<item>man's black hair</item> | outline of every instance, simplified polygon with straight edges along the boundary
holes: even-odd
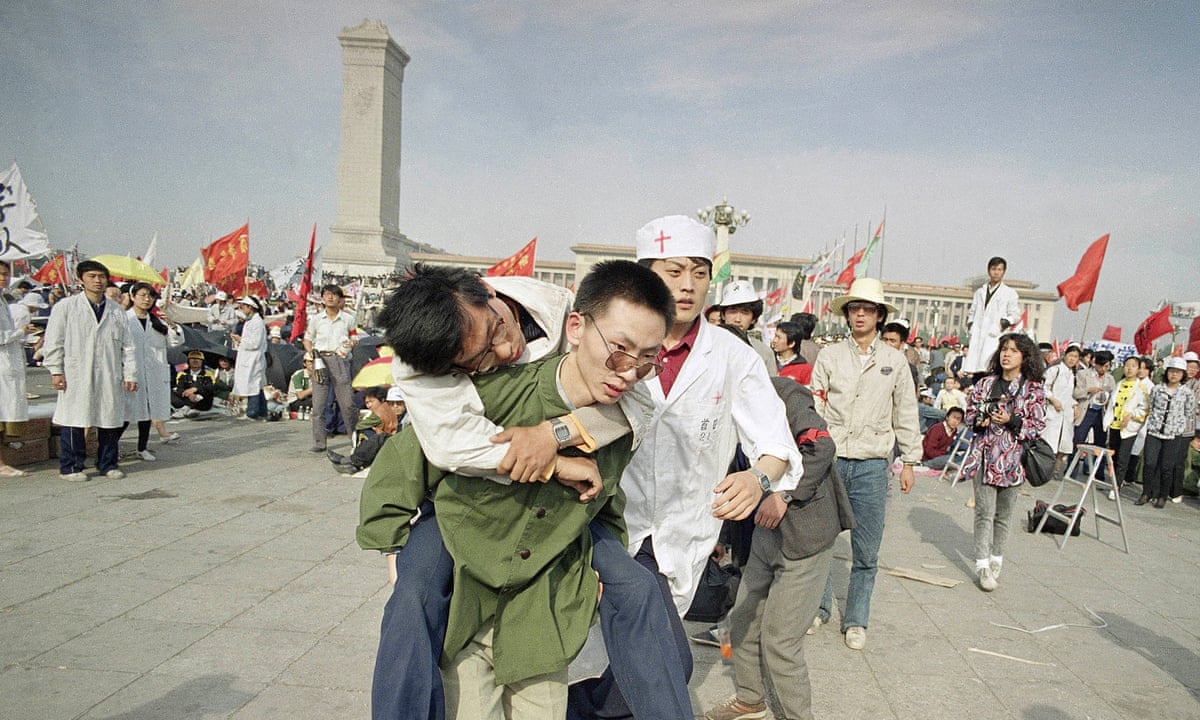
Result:
[[[1093,355],[1093,365],[1110,365],[1113,361],[1115,356],[1112,352],[1105,350],[1098,350]]]
[[[792,314],[790,322],[799,326],[800,330],[800,337],[796,340],[811,340],[814,331],[818,321],[817,316],[811,313],[801,312]]]
[[[887,307],[882,304],[876,304],[878,316],[876,327],[879,333],[882,334],[883,330],[887,323],[888,311]],[[846,302],[842,307],[842,314],[849,327],[850,322],[849,319],[850,312],[849,308],[850,302]]]
[[[339,286],[335,284],[324,284],[320,290],[320,294],[322,295],[328,292],[334,294],[340,298],[344,299],[345,295],[343,289]]]
[[[948,418],[950,414],[956,413],[960,415],[960,417],[965,417],[964,411],[961,407],[953,406],[946,410],[946,415]]]
[[[374,387],[368,387],[363,389],[362,391],[364,399],[367,397],[372,397],[381,401],[385,401],[388,391],[388,386],[376,386]]]
[[[1007,262],[1003,257],[995,256],[989,259],[987,267],[989,270],[993,267],[1000,265],[1007,269]]]
[[[894,333],[899,335],[902,343],[907,342],[908,328],[902,324],[897,322],[885,323],[880,332],[881,335],[885,333]]]
[[[802,338],[803,330],[799,323],[786,321],[779,324],[776,329],[777,334],[782,333],[785,339],[785,343],[790,346],[796,346],[797,350],[799,343]]]
[[[11,265],[9,261],[7,260],[0,259],[0,265],[2,265],[11,272]]]
[[[580,282],[576,294],[574,312],[593,317],[604,314],[612,300],[621,299],[634,305],[644,307],[660,315],[668,331],[674,323],[674,297],[664,282],[656,273],[643,265],[625,260],[610,260],[596,264]]]
[[[473,305],[483,306],[489,302],[491,294],[479,275],[466,269],[417,263],[388,296],[377,320],[385,332],[385,339],[400,359],[419,372],[440,376],[450,371],[461,348],[467,329],[464,308]]]
[[[89,272],[98,271],[104,273],[106,278],[110,278],[111,274],[106,266],[94,260],[85,260],[78,263],[76,267],[76,277],[81,279],[84,273]]]

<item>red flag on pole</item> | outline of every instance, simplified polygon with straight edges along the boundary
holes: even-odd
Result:
[[[821,310],[821,315],[824,316],[832,313],[831,303],[828,301],[826,301],[823,306]]]
[[[1170,306],[1169,304],[1152,314],[1140,324],[1134,334],[1134,342],[1139,354],[1146,355],[1152,353],[1154,340],[1172,332],[1174,328],[1170,320]]]
[[[204,267],[205,281],[230,294],[238,295],[245,292],[245,276],[248,265],[248,223],[230,234],[220,238],[201,250]]]
[[[289,342],[293,342],[304,334],[307,326],[307,315],[308,297],[312,290],[312,280],[314,257],[316,224],[314,224],[304,271],[300,284],[297,302]]]
[[[764,302],[766,306],[772,306],[779,305],[782,301],[784,293],[784,289],[780,287],[766,295]]]
[[[838,276],[835,283],[844,287],[848,291],[855,278],[856,270],[856,266],[862,261],[864,254],[868,248],[864,248],[856,253],[850,258],[845,267]]]
[[[1105,330],[1102,335],[1102,339],[1104,340],[1121,343],[1122,333],[1122,329],[1118,326],[1107,325]]]
[[[45,285],[64,285],[68,284],[68,277],[66,268],[64,255],[60,253],[49,262],[42,266],[37,272],[32,275],[32,278]]]
[[[1187,347],[1188,351],[1200,353],[1200,317],[1198,317],[1192,321],[1189,331],[1189,339]]]
[[[523,276],[532,277],[535,259],[537,238],[535,236],[529,243],[513,255],[486,269],[486,276]]]
[[[906,340],[907,343],[911,345],[915,341],[918,336],[919,323],[914,322],[913,327],[912,327]]]
[[[1090,245],[1078,264],[1075,274],[1057,286],[1058,295],[1066,300],[1067,307],[1073,311],[1077,311],[1080,304],[1093,300],[1109,238],[1109,234],[1105,234]]]
[[[812,314],[814,306],[813,303],[813,298],[810,296],[806,302],[801,312],[809,314]]]

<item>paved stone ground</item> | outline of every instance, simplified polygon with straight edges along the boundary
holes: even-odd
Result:
[[[37,465],[31,477],[0,482],[0,716],[5,720],[209,718],[366,718],[378,621],[387,595],[382,561],[353,543],[360,481],[335,474],[325,459],[307,452],[307,424],[295,422],[262,424],[216,420],[171,424],[185,436],[182,445],[155,446],[159,461],[122,464],[128,478],[73,484],[59,481],[55,462]],[[880,574],[866,652],[848,651],[833,625],[806,641],[817,718],[1200,718],[1200,506],[1193,499],[1159,510],[1125,503],[1132,554],[1119,550],[1119,529],[1105,525],[1095,537],[1074,537],[1060,553],[1049,538],[1014,532],[999,590],[985,595],[972,584],[969,490],[921,477],[913,494],[893,497],[881,562],[963,581],[952,590]],[[698,715],[731,693],[730,671],[714,649],[698,647],[692,699]],[[1034,629],[1062,623],[1094,625],[1086,605],[1108,624],[1103,628],[1067,627],[1029,635],[998,624]],[[973,648],[1033,661],[1036,665],[973,652]],[[846,561],[835,563],[844,594]],[[848,557],[848,545],[840,539],[837,554]],[[1018,504],[1022,520],[1032,496]]]

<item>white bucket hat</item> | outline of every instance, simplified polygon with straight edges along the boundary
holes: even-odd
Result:
[[[1165,362],[1164,369],[1177,369],[1186,372],[1187,366],[1187,361],[1181,357],[1168,357]]]
[[[746,280],[737,280],[731,282],[724,288],[720,302],[713,306],[721,308],[726,308],[736,305],[757,303],[758,312],[762,311],[762,299],[758,297],[751,282]]]
[[[660,217],[651,221],[638,230],[636,234],[636,256],[637,260],[679,257],[700,257],[711,261],[715,253],[716,237],[712,229],[687,216],[679,215]]]
[[[846,295],[835,298],[831,304],[831,308],[834,313],[840,314],[844,305],[853,301],[861,301],[870,302],[884,307],[888,310],[889,314],[897,312],[897,308],[884,300],[882,284],[878,279],[865,277],[854,280]]]
[[[1186,364],[1188,362],[1196,362],[1200,363],[1200,357],[1197,353],[1192,351],[1188,351],[1183,354],[1182,358]]]

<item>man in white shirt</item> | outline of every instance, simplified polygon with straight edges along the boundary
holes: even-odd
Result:
[[[215,295],[214,301],[208,311],[208,331],[219,331],[232,332],[236,326],[238,320],[235,307],[228,302],[228,295],[223,291],[218,291]]]
[[[320,289],[325,311],[317,315],[308,322],[303,341],[306,350],[314,354],[317,368],[324,364],[323,372],[317,372],[313,385],[312,452],[325,452],[327,432],[324,413],[332,389],[347,431],[351,430],[357,421],[357,414],[354,408],[351,381],[350,351],[357,342],[353,316],[343,310],[345,293],[338,285],[328,284]]]

